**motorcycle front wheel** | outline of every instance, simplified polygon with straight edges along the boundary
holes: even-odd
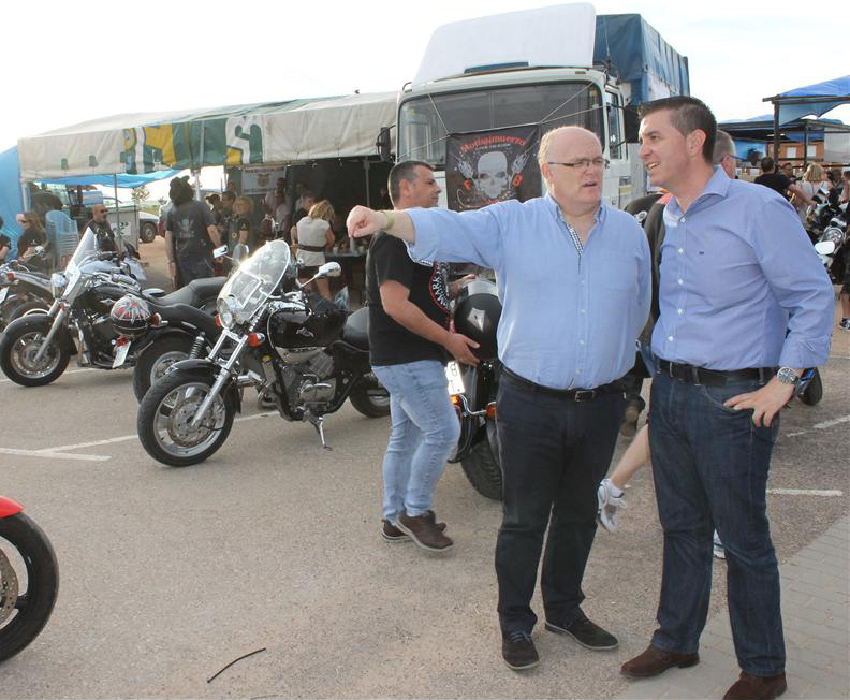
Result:
[[[0,342],[0,368],[11,381],[24,386],[33,387],[45,385],[54,381],[64,372],[70,360],[70,353],[66,344],[62,342],[62,332],[55,337],[40,360],[36,361],[36,356],[50,330],[52,319],[43,315],[30,315],[14,321],[7,327]]]
[[[53,548],[41,529],[23,513],[19,513],[0,519],[0,661],[10,658],[22,650],[37,637],[44,627],[53,609],[57,597],[59,580],[57,562]]]
[[[175,467],[184,467],[202,462],[217,451],[228,437],[232,427],[236,408],[226,397],[224,392],[216,398],[198,426],[191,425],[192,418],[209,392],[214,380],[208,373],[178,371],[164,377],[149,389],[140,406],[137,418],[137,433],[146,452],[160,463]]]

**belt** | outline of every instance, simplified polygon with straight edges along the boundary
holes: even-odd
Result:
[[[300,250],[311,252],[324,252],[325,250],[324,246],[314,246],[298,244],[297,247]]]
[[[659,359],[658,363],[659,373],[667,374],[677,380],[697,384],[702,384],[712,386],[723,386],[731,382],[757,380],[763,384],[770,380],[776,373],[776,367],[749,368],[732,370],[718,370],[696,367],[691,365],[671,362]]]
[[[517,385],[546,394],[580,403],[590,401],[604,394],[610,394],[625,393],[625,388],[622,379],[615,380],[592,389],[557,389],[538,384],[518,375],[503,364],[501,369],[502,375]]]

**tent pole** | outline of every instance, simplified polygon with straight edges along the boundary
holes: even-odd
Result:
[[[780,151],[779,120],[779,105],[774,101],[774,118],[773,122],[774,134],[774,160],[778,168]]]
[[[364,158],[365,183],[366,193],[366,207],[371,208],[370,197],[370,181],[369,177],[370,171],[370,163],[367,156],[367,158]]]
[[[120,214],[118,202],[118,193],[117,178],[117,174],[113,174],[114,194],[114,199],[115,205],[114,205],[116,217],[116,228],[120,231],[121,229]]]
[[[804,126],[804,149],[803,166],[804,172],[807,167],[808,161],[809,130],[809,123],[807,119]]]

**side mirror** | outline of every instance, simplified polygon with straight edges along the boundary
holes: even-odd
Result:
[[[390,127],[385,127],[380,130],[376,144],[381,161],[386,162],[393,162],[392,151],[392,139],[390,131]]]
[[[830,255],[834,252],[836,248],[836,244],[832,241],[822,241],[815,244],[815,249],[818,254],[825,255]]]
[[[641,120],[637,108],[630,105],[623,108],[624,124],[625,138],[625,142],[629,144],[635,144],[640,143],[639,132]]]
[[[322,278],[339,277],[341,273],[341,267],[339,263],[335,262],[328,262],[320,266],[315,278]]]
[[[232,256],[234,263],[238,265],[242,261],[249,256],[250,252],[248,246],[240,243],[235,246],[233,252]]]

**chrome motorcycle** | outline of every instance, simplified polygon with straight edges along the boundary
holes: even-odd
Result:
[[[110,317],[112,306],[123,294],[140,291],[140,280],[145,279],[143,268],[131,255],[120,260],[115,252],[99,252],[93,232],[89,228],[81,239],[64,272],[54,274],[51,279],[54,301],[47,313],[18,318],[7,327],[0,343],[0,368],[9,379],[24,386],[32,387],[45,385],[57,379],[65,370],[72,354],[78,353],[78,365],[112,368],[115,333]]]
[[[272,240],[259,249],[233,272],[218,297],[218,317],[222,330],[208,357],[174,363],[146,394],[138,410],[137,431],[144,448],[157,461],[177,468],[202,462],[219,449],[229,435],[235,415],[241,408],[240,387],[252,386],[272,400],[282,418],[291,421],[306,421],[315,427],[324,448],[323,416],[339,409],[347,398],[364,416],[377,417],[389,415],[389,395],[370,370],[365,307],[350,316],[345,309],[306,290],[315,279],[338,276],[341,269],[337,263],[326,263],[310,281],[299,284],[288,244],[281,240]]]

